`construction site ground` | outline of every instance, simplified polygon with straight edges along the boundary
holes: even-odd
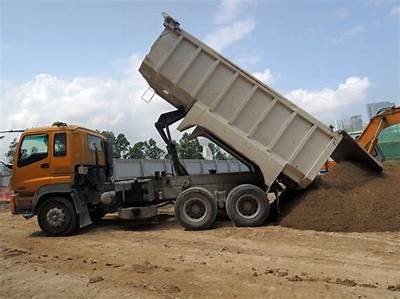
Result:
[[[140,222],[124,221],[108,216],[99,223],[82,230],[79,234],[68,237],[48,238],[40,231],[35,218],[25,220],[19,216],[12,216],[6,208],[2,208],[0,214],[0,297],[72,298],[108,298],[133,297],[160,298],[179,297],[238,298],[260,297],[283,298],[400,298],[400,232],[319,232],[308,230],[300,230],[273,225],[256,228],[236,228],[228,221],[220,220],[214,229],[203,231],[186,231],[178,225],[171,213],[165,212],[150,222]]]

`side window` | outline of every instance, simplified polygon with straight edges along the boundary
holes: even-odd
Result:
[[[18,159],[17,166],[21,167],[41,160],[46,158],[48,154],[48,134],[39,134],[37,135],[29,135],[25,136],[22,142],[18,155]]]
[[[66,156],[67,150],[67,146],[66,133],[56,133],[54,136],[54,156],[57,157]]]
[[[90,150],[96,150],[100,152],[103,151],[102,145],[101,138],[98,137],[90,134],[88,134],[88,145]]]

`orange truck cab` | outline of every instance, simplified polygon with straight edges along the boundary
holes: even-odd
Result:
[[[109,180],[112,174],[112,163],[108,141],[99,133],[79,126],[56,123],[51,126],[28,129],[22,133],[15,155],[12,173],[12,187],[13,193],[10,204],[13,214],[22,214],[28,218],[34,215],[38,215],[38,222],[43,230],[55,235],[60,234],[69,234],[79,226],[83,227],[91,223],[91,218],[99,217],[107,211],[101,210],[97,204],[100,192],[107,188]]]

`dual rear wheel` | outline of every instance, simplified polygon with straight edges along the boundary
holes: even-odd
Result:
[[[225,204],[227,213],[230,219],[238,226],[246,226],[250,227],[259,226],[263,224],[268,216],[270,209],[266,194],[263,190],[256,186],[249,184],[243,184],[232,189],[228,196]],[[192,187],[182,192],[178,197],[175,204],[175,216],[181,225],[190,230],[202,230],[210,228],[214,223],[216,219],[218,210],[217,202],[212,195],[207,189],[200,187]]]

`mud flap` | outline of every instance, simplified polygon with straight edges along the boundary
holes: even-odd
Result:
[[[80,228],[82,228],[92,224],[88,208],[87,201],[83,199],[83,198],[79,196],[78,192],[71,192],[71,195],[74,202],[75,208],[76,206],[76,211],[79,217],[79,224]]]
[[[365,150],[349,135],[344,131],[340,131],[340,133],[343,137],[334,151],[331,156],[333,160],[339,163],[343,161],[347,161],[349,160],[356,161],[370,168],[375,171],[382,171],[383,167],[381,163],[372,156]]]

